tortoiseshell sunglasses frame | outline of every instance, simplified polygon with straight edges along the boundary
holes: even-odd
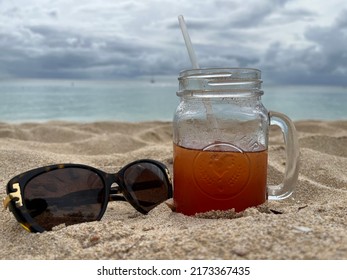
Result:
[[[143,214],[147,214],[149,212],[137,204],[126,189],[124,181],[124,172],[133,165],[144,163],[152,164],[158,167],[163,172],[167,188],[167,199],[172,198],[172,183],[170,174],[168,168],[162,163],[158,161],[149,159],[141,159],[128,164],[116,173],[112,174],[87,165],[70,163],[64,164],[59,164],[42,167],[27,171],[12,178],[8,183],[6,189],[7,195],[3,200],[4,209],[10,208],[9,209],[23,228],[30,232],[42,232],[46,230],[43,227],[36,223],[27,210],[23,202],[22,194],[27,183],[35,177],[44,173],[59,169],[70,168],[76,168],[88,170],[97,174],[102,180],[105,190],[105,195],[101,210],[98,216],[95,220],[100,221],[105,212],[109,201],[118,201],[120,200],[127,201],[138,211]],[[117,188],[110,187],[115,183],[117,184]]]

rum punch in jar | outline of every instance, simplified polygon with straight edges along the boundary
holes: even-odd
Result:
[[[299,148],[294,125],[288,117],[280,113],[267,111],[260,100],[263,93],[261,89],[261,70],[246,68],[211,68],[209,69],[195,69],[182,71],[179,76],[179,89],[177,93],[180,99],[173,122],[174,161],[173,165],[174,181],[174,200],[176,211],[188,215],[215,210],[223,210],[234,209],[238,211],[264,203],[267,199],[274,200],[284,199],[290,196],[294,190],[298,175]],[[286,164],[283,182],[275,186],[267,186],[268,146],[269,129],[270,125],[279,126],[283,134],[286,152]]]

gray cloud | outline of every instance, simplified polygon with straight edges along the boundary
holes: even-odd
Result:
[[[281,83],[312,84],[328,84],[332,85],[336,84],[347,85],[346,76],[347,78],[347,26],[344,28],[341,19],[347,18],[347,11],[342,11],[333,23],[328,26],[316,26],[308,28],[304,34],[305,38],[309,44],[308,46],[301,48],[293,46],[286,46],[278,42],[270,45],[265,54],[263,65],[265,65],[264,69],[269,78]]]
[[[311,83],[346,84],[347,64],[347,9],[330,15],[330,21],[321,22],[325,11],[304,4],[308,1],[274,1],[268,2],[252,0],[248,1],[236,0],[182,1],[157,0],[143,1],[85,1],[81,2],[64,0],[51,2],[40,0],[31,0],[29,5],[27,1],[19,0],[16,6],[9,1],[0,2],[0,77],[39,78],[106,79],[129,76],[169,74],[177,75],[180,70],[190,67],[189,61],[177,20],[177,15],[184,14],[198,56],[200,67],[259,67],[263,72],[265,77],[273,82],[306,84]],[[332,0],[332,6],[344,5],[342,0]]]

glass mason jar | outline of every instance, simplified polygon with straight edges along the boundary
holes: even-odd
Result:
[[[264,203],[266,199],[279,200],[289,197],[293,192],[298,175],[299,150],[295,127],[290,119],[281,113],[273,112],[268,112],[261,102],[261,97],[263,93],[261,89],[261,70],[246,68],[212,68],[210,69],[197,69],[182,71],[179,76],[179,90],[176,94],[181,98],[175,114],[173,122],[174,161],[173,165],[174,185],[174,200],[176,211],[188,215],[214,210],[221,210],[234,209],[238,211]],[[267,186],[268,138],[270,125],[278,125],[283,133],[286,150],[286,165],[283,182],[275,186]]]

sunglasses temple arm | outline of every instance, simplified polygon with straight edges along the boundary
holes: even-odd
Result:
[[[114,194],[110,194],[109,199],[109,201],[126,201],[125,197],[122,195]]]
[[[127,201],[127,200],[122,194],[118,194],[118,190],[116,189],[111,189],[111,192],[109,197],[109,201]],[[151,206],[157,204],[157,203],[150,202],[146,201],[138,200],[142,205]]]

